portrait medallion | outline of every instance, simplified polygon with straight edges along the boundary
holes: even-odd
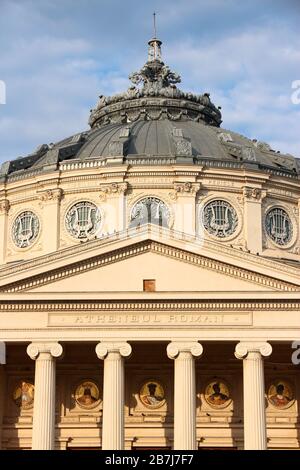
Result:
[[[163,387],[161,383],[156,380],[149,380],[144,382],[141,388],[139,393],[139,397],[141,401],[147,408],[154,409],[158,408],[164,405],[166,401],[165,398],[165,392]]]
[[[211,381],[206,387],[205,392],[205,399],[208,404],[213,407],[218,408],[224,408],[228,406],[232,401],[230,395],[229,389],[226,383],[222,380],[216,380]]]
[[[30,382],[23,380],[21,380],[18,384],[14,390],[13,395],[13,399],[16,405],[21,409],[29,409],[33,407],[34,397],[34,385]]]
[[[100,402],[100,394],[99,389],[96,383],[92,381],[82,381],[77,387],[75,393],[75,400],[77,404],[81,407],[86,409],[90,409],[96,407]]]
[[[285,409],[291,406],[294,402],[294,395],[292,387],[290,383],[285,380],[277,379],[270,384],[267,395],[269,403],[270,403],[275,407],[279,409]]]

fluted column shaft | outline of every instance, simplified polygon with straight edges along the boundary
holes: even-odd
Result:
[[[102,450],[120,450],[124,449],[124,358],[130,356],[131,352],[131,346],[125,342],[123,343],[99,343],[96,348],[96,353],[99,358],[104,360],[103,396],[102,442]]]
[[[266,421],[265,404],[264,364],[263,359],[271,354],[272,348],[269,343],[239,343],[236,347],[235,353],[236,357],[243,360],[243,379],[244,413],[244,450],[263,450],[267,449]]]
[[[167,350],[168,357],[174,360],[174,450],[192,450],[196,449],[196,394],[195,371],[195,357],[201,356],[203,349],[201,345],[197,342],[185,343],[173,342],[168,345]]]
[[[36,361],[35,366],[35,384],[34,407],[33,417],[32,440],[32,450],[54,450],[55,444],[55,399],[56,377],[56,358],[61,356],[63,350],[61,345],[57,343],[38,344],[33,343],[28,346],[27,351],[28,355]]]

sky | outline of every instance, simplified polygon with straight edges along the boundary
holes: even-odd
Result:
[[[130,84],[128,74],[140,69],[147,59],[147,41],[153,36],[152,13],[157,11],[157,35],[163,42],[162,49],[164,62],[181,75],[180,89],[201,94],[208,91],[215,105],[222,106],[223,127],[270,144],[273,149],[300,157],[300,99],[292,99],[300,86],[300,0],[54,0],[0,0],[0,162],[30,154],[41,144],[55,142],[88,128],[89,110],[95,106],[99,95],[109,95],[126,90]],[[5,105],[3,95],[4,84],[6,89]]]

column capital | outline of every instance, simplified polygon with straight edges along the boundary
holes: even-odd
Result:
[[[31,359],[36,360],[41,353],[46,353],[50,354],[53,358],[58,358],[62,355],[63,351],[63,349],[60,343],[56,342],[49,342],[45,343],[39,342],[36,343],[34,342],[27,346],[27,353]]]
[[[1,199],[0,202],[0,214],[8,214],[10,208],[10,204],[9,200],[5,199]]]
[[[178,356],[180,352],[188,352],[192,354],[192,355],[196,357],[200,357],[201,356],[203,352],[203,348],[201,344],[199,342],[195,341],[185,342],[176,341],[168,344],[167,349],[167,354],[170,359],[174,359]]]
[[[260,353],[261,355],[262,356],[267,357],[271,355],[272,351],[272,346],[267,342],[241,342],[236,345],[235,350],[235,357],[239,359],[245,359],[249,353]]]
[[[113,352],[119,353],[122,357],[128,357],[131,355],[132,349],[130,344],[126,342],[102,342],[98,343],[95,349],[97,357],[100,359],[104,360],[108,354],[108,353]]]

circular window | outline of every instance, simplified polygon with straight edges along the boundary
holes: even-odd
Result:
[[[287,245],[291,240],[293,232],[293,229],[291,221],[287,213],[284,209],[280,208],[273,208],[267,212],[265,221],[265,225],[266,231],[271,240],[277,244],[281,246]]]
[[[217,237],[222,238],[227,237],[231,235],[236,231],[238,223],[238,217],[236,212],[234,208],[227,201],[221,200],[215,200],[210,202],[204,207],[203,214],[202,218],[204,227],[209,233]]]
[[[40,226],[38,217],[34,213],[30,211],[25,211],[20,214],[17,217],[14,221],[12,228],[12,238],[15,244],[20,248],[25,248],[31,245],[38,236]]]
[[[169,210],[165,203],[159,199],[154,197],[146,197],[135,204],[132,210],[131,215],[131,219],[130,226],[132,227],[141,225],[149,223],[167,227],[169,226],[170,214]]]
[[[69,210],[66,215],[65,223],[68,231],[72,236],[78,239],[85,239],[92,235],[96,233],[100,225],[101,217],[99,209],[92,203],[85,201],[74,204]]]

